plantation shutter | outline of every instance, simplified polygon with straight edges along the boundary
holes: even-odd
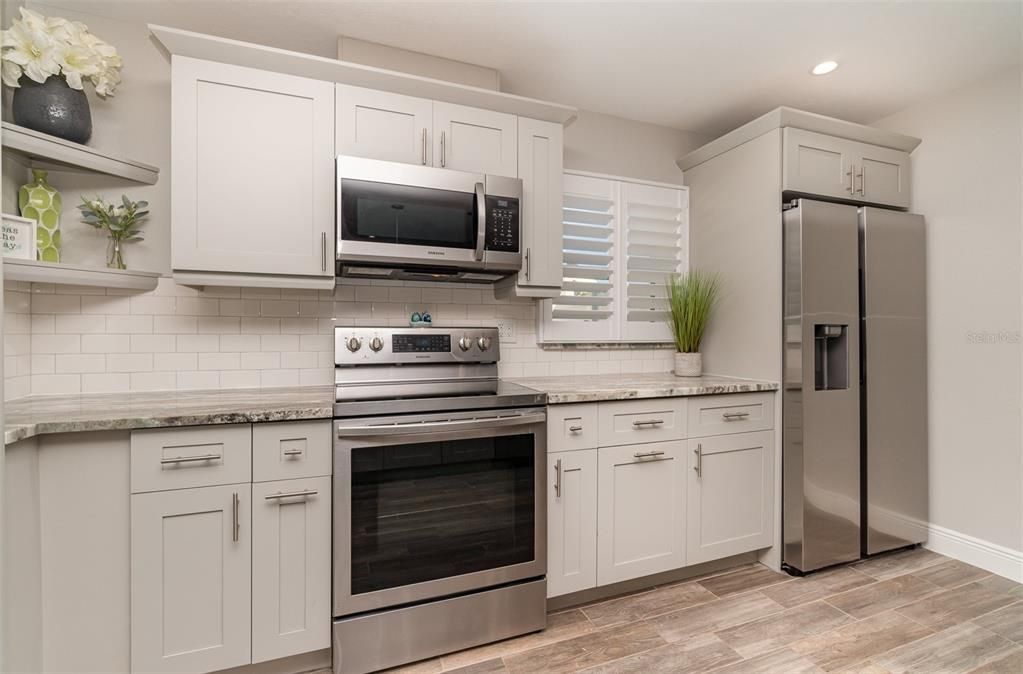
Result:
[[[625,182],[621,189],[623,224],[621,237],[624,254],[624,279],[621,285],[623,312],[621,339],[631,341],[671,341],[671,335],[666,323],[669,314],[665,284],[669,275],[681,271],[686,264],[683,258],[688,236],[683,190]]]
[[[614,266],[616,253],[617,214],[616,181],[566,173],[563,183],[563,278],[561,295],[545,303],[544,339],[570,341],[607,341],[615,338],[616,299]]]

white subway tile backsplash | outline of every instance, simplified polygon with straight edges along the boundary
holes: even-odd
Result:
[[[617,351],[541,350],[536,343],[536,305],[532,302],[495,300],[492,287],[484,286],[383,281],[350,280],[330,291],[225,288],[193,289],[163,278],[151,294],[39,284],[10,284],[5,293],[5,397],[46,393],[327,385],[333,382],[333,330],[335,325],[374,325],[405,326],[412,312],[430,311],[437,326],[488,326],[498,319],[515,321],[517,341],[502,345],[501,377],[610,373],[671,370],[671,350],[642,349]]]

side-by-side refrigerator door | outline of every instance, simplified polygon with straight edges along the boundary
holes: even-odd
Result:
[[[866,520],[865,553],[872,554],[924,541],[928,511],[926,301],[925,225],[923,216],[867,207],[860,209],[860,220],[863,320],[861,353],[864,403]]]
[[[796,207],[784,212],[784,329],[785,333],[783,401],[783,561],[789,566],[804,572],[860,558],[860,471],[858,229],[857,207],[800,199]]]

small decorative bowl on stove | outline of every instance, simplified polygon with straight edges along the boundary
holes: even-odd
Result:
[[[413,312],[410,318],[410,326],[415,327],[428,327],[432,326],[432,317],[428,312],[424,312],[421,314],[418,312]]]

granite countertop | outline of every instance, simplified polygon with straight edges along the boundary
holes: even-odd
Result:
[[[665,397],[674,397],[777,390],[779,386],[776,382],[706,375],[699,377],[677,377],[668,371],[667,373],[584,375],[551,377],[519,378],[510,380],[523,386],[547,393],[549,404],[571,403]]]
[[[6,402],[4,406],[5,420],[5,444],[43,434],[84,431],[120,430],[161,427],[316,419],[329,419],[333,417],[334,386],[328,385],[284,388],[136,393],[32,396]]]

